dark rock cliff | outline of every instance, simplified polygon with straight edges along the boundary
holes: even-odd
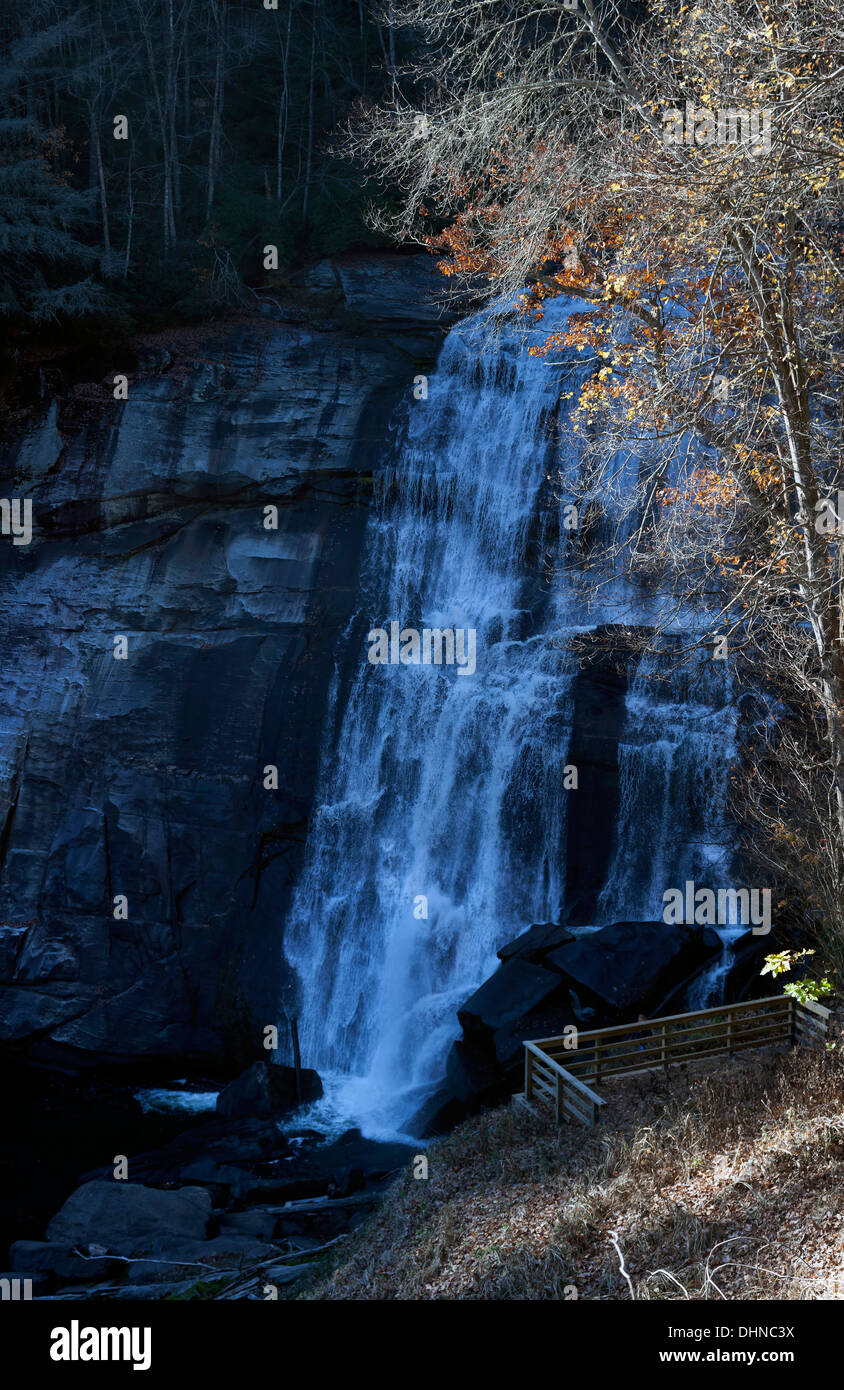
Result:
[[[34,530],[29,546],[0,537],[4,600],[0,617],[0,1042],[5,1049],[62,1066],[165,1063],[173,1057],[234,1072],[254,1056],[264,1025],[279,1022],[285,902],[305,836],[317,765],[321,725],[339,639],[355,613],[357,572],[372,475],[388,446],[390,412],[437,355],[445,323],[430,300],[439,278],[425,257],[381,256],[324,267],[293,308],[264,304],[262,316],[167,339],[139,354],[125,402],[112,399],[115,366],[96,382],[65,385],[3,454],[0,494],[32,501]],[[263,769],[277,765],[279,790],[265,790]],[[267,505],[278,507],[278,530],[263,526]],[[129,639],[126,660],[113,656],[118,635]],[[126,895],[126,918],[114,915],[114,898]]]

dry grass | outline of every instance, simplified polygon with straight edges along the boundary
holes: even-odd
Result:
[[[844,1069],[839,1047],[826,1053],[765,1051],[748,1058],[606,1085],[606,1119],[593,1131],[547,1123],[510,1106],[472,1120],[429,1148],[429,1179],[402,1178],[370,1221],[344,1246],[331,1272],[303,1296],[320,1299],[629,1299],[675,1299],[786,1299],[844,1296]],[[630,1282],[620,1272],[620,1250]]]

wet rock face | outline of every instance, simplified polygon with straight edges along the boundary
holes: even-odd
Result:
[[[59,394],[3,455],[0,494],[32,500],[34,528],[29,546],[0,541],[2,581],[0,715],[0,1043],[50,1063],[78,1065],[181,1060],[240,1067],[254,1057],[264,1025],[278,1022],[286,897],[305,837],[318,759],[322,716],[339,640],[356,611],[358,570],[371,478],[388,445],[388,417],[443,338],[429,302],[436,275],[425,258],[402,277],[392,273],[388,322],[366,322],[380,273],[375,265],[345,272],[355,296],[354,326],[324,313],[319,328],[271,317],[192,333],[147,353],[130,379],[127,401],[113,399],[113,376]],[[263,786],[269,765],[278,768],[278,789]],[[119,637],[125,638],[125,660],[114,657]]]
[[[628,651],[629,635],[614,625],[596,631],[593,649],[582,652],[575,684],[572,734],[568,758],[578,769],[580,802],[588,808],[588,814],[567,817],[567,845],[566,922],[582,926],[593,921],[611,862],[617,834],[619,802],[619,743],[625,726],[627,685],[636,661]]]

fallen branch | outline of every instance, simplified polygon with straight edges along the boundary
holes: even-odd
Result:
[[[635,1300],[635,1294],[631,1279],[626,1270],[623,1254],[618,1243],[618,1232],[610,1231],[609,1236],[618,1256],[620,1269],[621,1274],[627,1282],[631,1299]]]

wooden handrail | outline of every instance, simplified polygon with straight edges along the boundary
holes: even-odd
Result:
[[[831,1010],[815,1001],[808,1000],[802,1001],[796,1001],[798,1007],[817,1015],[827,1021],[831,1014]]]
[[[628,1031],[634,1031],[658,1024],[725,1014],[729,1011],[738,1012],[773,1004],[785,1005],[789,996],[768,996],[763,999],[733,1004],[726,1004],[702,1010],[666,1016],[660,1016],[628,1024],[616,1025],[601,1029],[578,1032],[578,1041],[594,1037],[604,1037]],[[530,1040],[541,1049],[543,1043],[559,1042],[559,1037]],[[829,1010],[824,1010],[825,1015],[829,1016]],[[813,1006],[818,1009],[824,1006]]]
[[[527,1050],[538,1057],[540,1061],[562,1077],[574,1089],[580,1092],[596,1105],[603,1106],[606,1102],[589,1087],[532,1043],[526,1041],[524,1045]]]
[[[667,1016],[578,1033],[575,1048],[569,1048],[566,1036],[525,1041],[525,1087],[522,1099],[530,1109],[534,1096],[552,1103],[558,1123],[564,1110],[572,1117],[592,1125],[605,1100],[546,1050],[549,1045],[573,1053],[571,1062],[597,1082],[603,1077],[650,1071],[689,1061],[724,1055],[778,1041],[814,1043],[824,1040],[831,1010],[812,1001],[800,1002],[791,996],[781,995]],[[701,1020],[712,1020],[672,1031],[672,1024],[688,1023],[692,1025]],[[624,1050],[627,1043],[639,1042],[640,1047]],[[641,1047],[641,1039],[651,1042],[649,1047]]]

